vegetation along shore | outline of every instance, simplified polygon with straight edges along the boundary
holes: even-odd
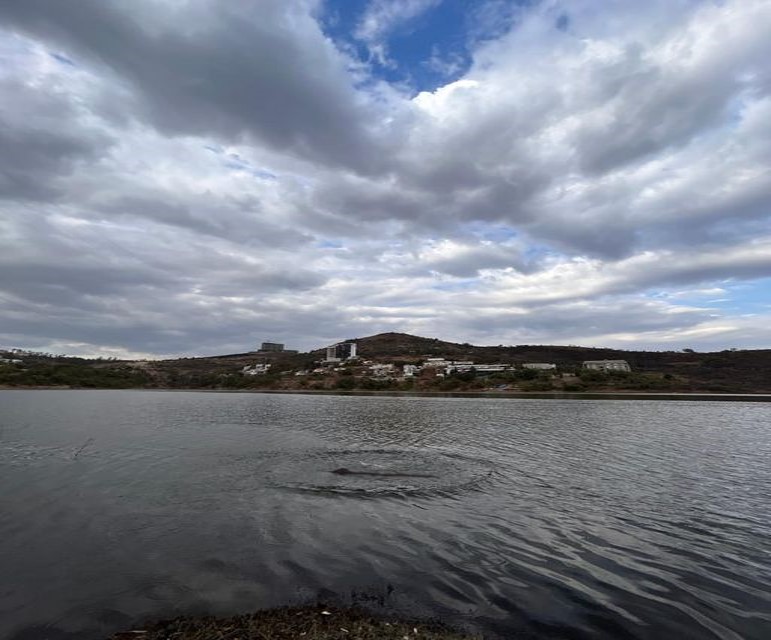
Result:
[[[331,358],[329,348],[303,353],[292,351],[256,351],[218,356],[153,360],[88,359],[14,350],[0,351],[0,388],[30,388],[187,389],[340,392],[494,393],[498,394],[551,393],[762,394],[771,393],[771,350],[727,350],[700,354],[687,348],[679,351],[637,351],[550,345],[476,346],[396,333],[388,333],[350,340],[342,345],[356,344],[355,357]],[[586,362],[625,362],[629,370],[587,368]]]

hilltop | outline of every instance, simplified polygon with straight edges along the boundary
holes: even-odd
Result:
[[[639,365],[649,361],[651,354],[655,357],[664,353],[668,355],[693,355],[668,352],[627,351],[613,349],[570,346],[536,345],[494,346],[477,346],[466,343],[455,343],[402,333],[389,332],[356,339],[360,354],[365,357],[445,357],[455,359],[472,359],[480,363],[505,362],[514,364],[528,362],[560,362],[574,364],[579,364],[585,360],[608,359],[627,359],[634,358]]]
[[[536,380],[511,373],[480,379],[435,380],[424,376],[401,383],[387,379],[372,380],[365,367],[350,364],[339,371],[330,369],[322,374],[316,371],[317,363],[324,355],[324,348],[309,352],[243,353],[152,361],[93,360],[41,354],[5,354],[23,362],[0,364],[0,386],[58,386],[104,388],[210,388],[335,389],[339,388],[447,390],[489,388],[599,390],[621,389],[691,392],[736,393],[771,393],[771,350],[729,350],[699,353],[691,351],[641,351],[554,345],[514,345],[478,346],[393,332],[349,339],[357,341],[359,354],[363,360],[395,365],[418,364],[431,357],[470,361],[480,364],[498,363],[517,367],[525,363],[544,362],[557,364],[559,374],[578,374],[568,384],[550,374],[540,374]],[[581,370],[583,360],[624,359],[632,366],[632,374],[599,376]],[[271,365],[268,376],[243,376],[240,370],[257,362]],[[341,383],[341,377],[352,378]]]

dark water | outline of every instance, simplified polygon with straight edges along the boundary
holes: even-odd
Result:
[[[16,639],[98,638],[148,619],[184,613],[227,614],[319,598],[343,603],[357,601],[387,613],[438,617],[494,638],[771,638],[771,405],[755,403],[337,397],[195,393],[0,391],[0,637]],[[358,473],[331,474],[338,467]]]

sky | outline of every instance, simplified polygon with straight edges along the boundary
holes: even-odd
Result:
[[[563,344],[661,350],[771,348],[771,0],[238,0],[78,0],[4,0],[0,5],[0,346],[79,355],[150,358],[249,351],[265,340],[305,350],[343,339],[396,331],[473,344]]]

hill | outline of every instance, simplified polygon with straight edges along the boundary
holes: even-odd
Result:
[[[480,363],[501,362],[514,363],[556,361],[577,364],[590,359],[629,359],[625,356],[649,353],[616,350],[612,349],[566,346],[537,345],[495,346],[475,346],[468,343],[455,343],[401,333],[389,332],[357,339],[359,353],[365,357],[445,357],[453,359],[470,359]]]
[[[668,375],[679,382],[677,389],[687,391],[754,393],[771,393],[771,349],[757,350],[726,350],[717,352],[641,351],[571,346],[540,345],[482,346],[455,343],[401,333],[383,333],[358,339],[358,350],[362,357],[391,360],[409,360],[427,357],[445,357],[449,359],[471,360],[478,363],[493,363],[520,364],[530,362],[544,362],[555,363],[563,369],[579,368],[585,360],[625,359],[636,372]]]

